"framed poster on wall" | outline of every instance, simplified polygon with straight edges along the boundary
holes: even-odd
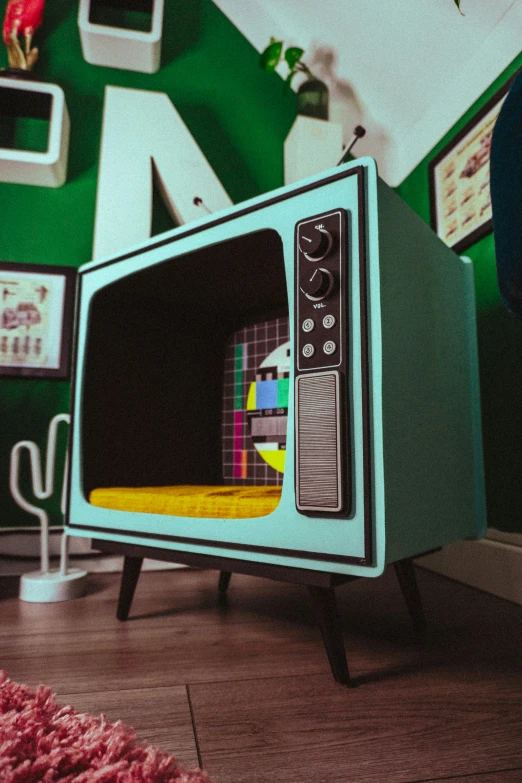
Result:
[[[0,262],[0,376],[32,378],[49,378],[66,379],[69,375],[76,268],[70,267]]]
[[[433,159],[429,165],[429,184],[432,227],[445,243],[458,254],[492,231],[492,216],[489,183],[489,164],[491,140],[494,125],[514,76],[503,86]]]

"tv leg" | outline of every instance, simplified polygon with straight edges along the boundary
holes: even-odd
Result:
[[[319,626],[334,679],[342,685],[351,685],[345,650],[342,627],[338,612],[335,591],[334,587],[321,587],[308,585],[316,620]]]
[[[227,571],[220,571],[218,587],[219,596],[222,598],[226,596],[229,585],[231,579],[232,573]]]
[[[128,620],[128,618],[134,594],[139,577],[143,561],[143,557],[125,556],[124,561],[120,590],[117,609],[117,618],[122,621]]]
[[[409,558],[397,562],[393,565],[405,600],[409,611],[414,629],[418,635],[423,635],[426,629],[425,620],[422,603],[418,587],[413,561]]]

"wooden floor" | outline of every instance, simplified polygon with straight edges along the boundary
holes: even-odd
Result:
[[[333,682],[304,588],[245,576],[233,576],[226,607],[217,602],[217,571],[144,572],[140,578],[129,622],[115,620],[118,575],[91,575],[88,596],[68,603],[41,605],[18,602],[12,577],[0,582],[0,631],[1,665],[12,679],[32,685],[45,682],[56,691],[60,702],[133,725],[141,736],[172,754],[186,767],[203,766],[217,783],[407,783],[442,780],[451,783],[522,783],[522,608],[418,568],[418,576],[428,621],[428,635],[423,644],[416,643],[393,571],[378,580],[360,580],[338,589],[350,667],[358,687],[349,690]]]

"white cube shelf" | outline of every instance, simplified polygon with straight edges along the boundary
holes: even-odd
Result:
[[[308,116],[298,115],[295,120],[284,143],[284,180],[287,185],[323,171],[337,164],[341,155],[343,147],[343,124],[313,118]]]
[[[151,16],[151,30],[147,32],[95,23],[91,21],[93,8],[107,6],[129,11],[136,10],[136,3],[131,0],[119,0],[117,4],[108,2],[105,4],[104,0],[80,0],[78,20],[83,54],[86,61],[91,64],[146,73],[154,73],[159,70],[160,64],[164,0],[150,0]]]
[[[60,187],[66,181],[70,123],[63,90],[58,85],[10,78],[0,78],[0,116],[17,117],[28,117],[49,120],[49,128],[47,151],[34,151],[22,149],[0,147],[0,181],[14,183],[50,187]]]

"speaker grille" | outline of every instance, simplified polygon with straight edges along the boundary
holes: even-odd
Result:
[[[301,376],[296,379],[296,500],[298,509],[314,510],[341,511],[342,502],[340,452],[339,377],[338,372],[326,372],[311,375]]]

